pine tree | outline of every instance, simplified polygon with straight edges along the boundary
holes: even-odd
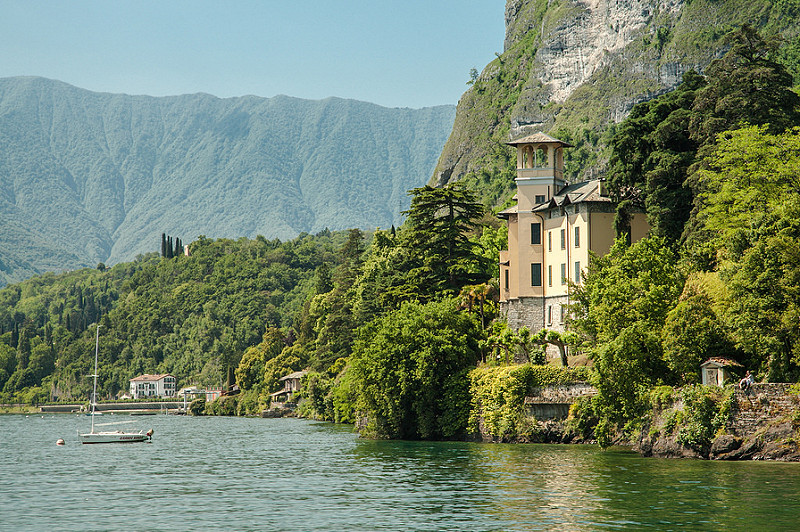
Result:
[[[419,294],[424,297],[443,293],[458,294],[462,286],[486,282],[489,275],[485,275],[487,259],[480,254],[476,243],[470,240],[470,233],[476,230],[485,211],[484,206],[478,202],[474,194],[457,183],[443,188],[423,187],[414,189],[410,192],[413,196],[410,209],[404,213],[408,215],[407,228],[402,229],[403,244],[413,255],[409,278],[418,284]]]

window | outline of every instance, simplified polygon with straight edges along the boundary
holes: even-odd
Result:
[[[505,268],[504,275],[505,289],[508,290],[509,290],[509,270]]]
[[[531,223],[531,245],[537,245],[541,244],[541,223]]]
[[[578,248],[579,246],[580,248],[580,228],[575,226],[574,231],[574,247]]]
[[[561,229],[560,232],[560,242],[561,248],[562,250],[566,249],[566,234],[565,229]]]
[[[544,195],[535,195],[535,203],[538,204],[542,204],[546,202],[546,196]]]
[[[552,287],[552,265],[548,265],[548,286]]]
[[[523,150],[523,168],[533,168],[534,164],[534,152],[532,146],[526,146]]]
[[[560,308],[560,323],[564,323],[566,315],[566,307],[563,305],[561,305]]]
[[[548,251],[552,251],[552,231],[549,231],[548,234]]]
[[[547,310],[547,324],[550,325],[552,324],[552,305],[548,305]]]
[[[535,159],[534,166],[542,168],[547,167],[548,163],[547,148],[545,147],[540,147],[535,150]]]
[[[542,279],[541,275],[542,271],[541,268],[541,263],[532,263],[531,266],[531,286],[542,286]]]
[[[563,285],[567,284],[567,271],[566,264],[562,262],[561,267],[561,284]]]
[[[574,281],[575,283],[579,283],[581,278],[581,268],[580,261],[576,261],[574,264]]]

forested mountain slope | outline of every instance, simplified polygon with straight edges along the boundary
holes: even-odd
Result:
[[[222,99],[205,94],[159,97],[95,93],[52,80],[25,77],[0,80],[0,285],[38,273],[129,260],[141,253],[157,251],[161,232],[179,236],[187,243],[202,234],[211,237],[263,237],[289,239],[301,233],[326,229],[390,227],[401,222],[401,211],[408,207],[407,191],[427,180],[452,126],[454,111],[452,105],[421,109],[390,109],[367,103],[333,98],[315,102],[282,96],[271,98],[247,97]]]
[[[316,269],[323,263],[335,264],[346,234],[325,231],[313,236],[307,234],[285,242],[263,239],[199,239],[191,243],[191,258],[182,255],[168,260],[151,253],[107,269],[88,268],[60,274],[49,273],[0,289],[0,391],[11,381],[6,391],[24,390],[46,380],[42,397],[83,398],[91,388],[91,379],[84,378],[92,361],[94,324],[101,323],[101,397],[127,389],[132,374],[171,372],[183,380],[217,386],[224,381],[245,348],[257,344],[268,327],[289,327],[312,286]]]
[[[566,153],[568,175],[573,179],[603,173],[609,156],[608,144],[618,123],[626,117],[634,105],[674,89],[690,68],[702,73],[713,59],[722,56],[726,49],[725,36],[746,22],[764,34],[783,38],[779,56],[800,84],[800,3],[796,0],[689,0],[636,0],[622,3],[609,0],[507,0],[506,5],[506,35],[503,52],[475,78],[459,103],[453,131],[440,158],[430,184],[439,185],[459,179],[481,194],[487,204],[501,203],[510,197],[515,174],[511,149],[504,143],[527,132],[542,130],[577,146]]]

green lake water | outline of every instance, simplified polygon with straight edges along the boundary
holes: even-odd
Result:
[[[117,428],[156,430],[152,444],[80,445],[76,431],[88,429],[89,417],[70,415],[0,416],[0,530],[208,530],[340,531],[368,530],[429,531],[633,530],[800,530],[800,464],[646,459],[624,450],[602,451],[593,446],[511,445],[378,441],[360,440],[349,427],[292,419],[201,418],[174,416],[103,416],[102,422],[135,421]],[[67,440],[64,446],[55,445],[58,438]]]

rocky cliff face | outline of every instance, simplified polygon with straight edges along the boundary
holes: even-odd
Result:
[[[551,22],[549,30],[545,31],[544,20],[540,32],[540,44],[535,54],[533,67],[512,115],[512,136],[520,135],[528,129],[547,127],[554,118],[553,113],[535,112],[551,103],[564,104],[579,87],[592,82],[594,76],[609,68],[624,55],[625,49],[650,34],[649,25],[656,13],[669,19],[676,18],[683,6],[683,0],[660,2],[645,1],[620,2],[609,0],[590,0],[577,2],[561,16]],[[632,61],[628,68],[651,79],[659,89],[670,89],[677,85],[683,72],[698,65],[675,63],[663,65],[656,58],[641,54],[642,61]],[[505,47],[510,48],[526,36],[516,16],[525,13],[523,0],[508,2],[506,12],[507,34]],[[610,118],[616,121],[623,118],[631,104],[624,99],[619,101]],[[530,22],[523,25],[531,31]],[[527,15],[522,20],[530,20]]]
[[[435,169],[432,184],[439,185],[466,178],[483,190],[484,200],[501,202],[510,189],[514,177],[509,173],[510,155],[503,142],[540,129],[590,151],[567,162],[573,178],[587,173],[590,166],[603,168],[605,145],[601,135],[609,126],[625,118],[634,104],[670,90],[679,84],[684,73],[691,69],[701,71],[716,57],[724,53],[723,36],[746,22],[770,32],[781,32],[787,39],[797,36],[797,15],[789,16],[767,0],[713,2],[708,0],[508,0],[506,4],[506,32],[504,53],[487,66],[459,103],[454,128]],[[490,191],[480,182],[488,182]]]

